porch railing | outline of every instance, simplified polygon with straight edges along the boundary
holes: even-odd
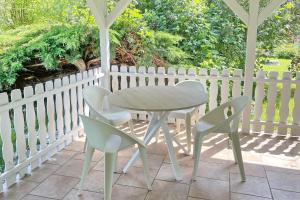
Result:
[[[88,85],[100,85],[100,68],[80,73],[33,86],[26,87],[23,92],[19,90],[14,90],[9,94],[0,92],[0,133],[2,149],[0,160],[0,165],[5,166],[0,175],[0,182],[8,187],[47,160],[58,151],[62,149],[81,133],[80,123],[78,117],[79,113],[88,113],[88,108],[83,104],[82,89]],[[278,78],[278,72],[271,72],[267,73],[260,71],[254,79],[254,90],[251,123],[251,132],[263,132],[274,134],[300,136],[300,73],[297,74],[297,78],[291,78],[290,72],[283,72],[282,78]],[[126,88],[150,85],[174,85],[178,82],[187,79],[200,80],[206,87],[210,97],[208,103],[200,108],[200,114],[204,113],[233,97],[241,95],[243,90],[243,75],[241,70],[232,71],[225,69],[220,73],[215,69],[189,69],[168,67],[167,71],[165,68],[141,67],[111,66],[111,89],[114,91]],[[147,120],[147,113],[136,112],[132,114],[136,119]],[[4,189],[1,184],[0,190]]]
[[[293,136],[300,136],[300,71],[297,76],[293,79],[290,72],[283,72],[280,78],[278,72],[273,71],[269,72],[258,71],[255,78],[254,76],[252,112],[250,124],[251,128],[251,132],[261,132],[273,134]],[[209,70],[204,68],[196,69],[175,68],[171,67],[167,69],[160,67],[156,69],[153,66],[148,68],[131,66],[130,67],[122,66],[111,66],[111,89],[114,91],[126,88],[150,85],[173,85],[180,81],[188,79],[197,80],[201,81],[206,87],[209,94],[209,101],[206,106],[200,107],[200,114],[203,114],[231,98],[242,95],[243,89],[243,77],[242,70],[239,69],[232,71],[225,69],[220,73],[217,69],[211,69]],[[135,113],[135,117],[142,119],[146,119],[148,114],[141,112]]]
[[[10,94],[6,93],[0,93],[0,125],[1,147],[2,151],[0,159],[0,165],[2,169],[0,176],[0,182],[5,185],[0,185],[0,190],[13,184],[19,179],[23,177],[39,166],[43,162],[47,160],[58,151],[62,149],[78,136],[82,130],[79,125],[78,113],[88,112],[87,107],[84,106],[82,91],[83,87],[90,85],[99,85],[100,81],[100,68],[95,69],[65,77],[38,84],[33,87],[31,86],[25,87],[23,93],[20,89],[13,90]]]

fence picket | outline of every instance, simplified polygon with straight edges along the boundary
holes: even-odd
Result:
[[[297,72],[296,77],[296,89],[294,95],[294,107],[292,115],[293,119],[293,126],[291,130],[291,135],[294,136],[300,136],[300,102],[300,72]]]
[[[132,88],[133,88],[137,86],[137,70],[135,66],[130,66],[129,69],[129,75],[130,73],[129,80],[130,78],[129,87]],[[132,117],[133,119],[137,119],[137,114],[132,112]]]
[[[47,97],[47,107],[48,125],[48,129],[49,141],[50,145],[54,143],[56,140],[56,136],[55,119],[55,113],[54,100],[52,95]],[[45,87],[46,92],[48,92],[53,90],[53,81],[47,81]],[[55,154],[56,153],[56,149],[51,149],[53,150],[49,150],[49,156],[51,156]]]
[[[65,89],[63,93],[63,98],[64,112],[65,132],[67,133],[71,131],[71,123],[70,106],[70,93],[69,89]],[[63,77],[63,86],[68,86],[70,84],[68,75],[67,77]]]
[[[3,158],[5,165],[5,171],[8,171],[14,167],[14,154],[13,145],[11,139],[12,130],[11,129],[11,121],[9,116],[9,112],[8,110],[1,113],[0,124],[0,131],[2,142],[2,152]],[[9,176],[8,176],[5,181],[7,186],[8,187],[12,185],[16,182],[16,176],[17,175],[13,174]],[[5,105],[9,103],[7,93],[0,93],[0,105]]]
[[[191,80],[196,80],[197,72],[195,68],[192,68],[188,69],[188,74],[187,72],[188,76],[188,79]]]
[[[169,76],[167,83],[167,85],[172,86],[176,85],[175,84],[175,80],[176,70],[174,67],[169,67],[168,70],[168,72],[167,72]]]
[[[277,82],[278,72],[272,71],[269,74],[269,79],[270,79],[268,91],[267,98],[268,99],[266,112],[267,116],[267,118],[265,128],[265,132],[268,133],[273,133],[274,131],[274,125],[273,121],[274,119],[276,102],[277,90]]]
[[[217,69],[211,69],[210,74],[210,81],[209,98],[209,109],[211,110],[217,107],[218,103],[217,104],[218,90],[218,74],[219,74]]]
[[[224,69],[222,73],[222,77],[221,92],[221,104],[222,104],[228,101],[229,95],[229,88],[230,90],[229,85],[229,71],[228,69]]]
[[[207,83],[206,84],[207,78],[207,69],[203,69],[205,68],[201,69],[200,68],[199,75],[200,81],[204,88],[206,92],[208,92]],[[205,105],[200,106],[199,111],[199,115],[200,117],[204,115],[206,110],[207,104],[203,104]]]
[[[34,102],[30,102],[25,105],[26,107],[26,114],[25,112],[26,118],[28,137],[28,143],[30,151],[29,153],[29,157],[32,157],[36,155],[37,151],[37,132],[35,127],[36,125],[36,118],[34,106]],[[24,98],[28,98],[33,97],[34,94],[32,86],[29,86],[24,88]],[[39,166],[39,160],[37,159],[31,162],[31,170],[33,170]]]
[[[138,86],[141,87],[146,86],[146,78],[145,80],[146,74],[146,68],[144,66],[140,66],[142,67],[139,67],[138,72],[139,73],[138,76]],[[141,120],[145,120],[147,119],[147,115],[146,112],[140,112],[139,115],[139,119]]]
[[[161,86],[165,86],[166,85],[165,82],[165,72],[166,74],[165,69],[164,67],[158,67],[157,72],[158,82],[157,80],[157,85]]]
[[[72,126],[72,130],[76,130],[74,129],[78,128],[78,111],[77,94],[76,87],[72,87],[71,90],[71,110]],[[76,82],[76,77],[74,74],[70,76],[70,84],[75,84]],[[78,136],[78,132],[76,131],[74,132],[73,133],[73,138],[77,138]],[[90,70],[89,76],[92,77],[93,75],[93,71]],[[71,138],[67,138],[71,141],[68,142],[72,142]],[[93,84],[93,82],[90,83]]]
[[[47,145],[47,136],[46,119],[46,115],[44,98],[42,99],[37,100],[37,115],[39,127],[38,132],[38,137],[40,141],[40,151],[46,149]],[[35,94],[43,94],[44,92],[44,86],[41,82],[40,84],[37,84],[35,88]],[[43,162],[48,159],[48,155],[42,155],[41,160],[41,162]]]
[[[242,70],[238,69],[237,68],[234,72],[234,78],[235,78],[233,82],[232,96],[233,98],[241,96],[241,86],[242,74]]]
[[[132,88],[137,86],[137,82],[136,80],[137,76],[136,72],[137,74],[137,70],[135,66],[130,66],[129,69],[130,78],[129,87]]]
[[[120,72],[122,73],[121,76],[121,84],[120,86],[121,90],[124,89],[128,88],[128,84],[127,79],[128,70],[127,66],[123,65],[120,67]]]
[[[263,100],[265,96],[264,87],[265,72],[263,71],[258,71],[257,75],[256,76],[256,83],[255,96],[254,113],[254,117],[253,126],[252,128],[254,132],[260,132],[261,130],[261,125],[260,121],[261,121],[262,110]]]
[[[82,85],[78,85],[77,89],[77,93],[78,109],[78,114],[82,115],[83,113],[83,97],[82,92],[83,90]],[[76,78],[77,82],[83,81],[82,80],[82,73],[80,72],[76,74]],[[82,127],[82,122],[80,118],[79,119],[79,126]],[[83,134],[83,130],[80,130],[79,134],[82,136]],[[98,82],[99,87],[101,84],[100,79]]]
[[[119,90],[119,86],[118,75],[114,74],[113,73],[111,77],[112,91],[114,92]],[[112,65],[111,70],[111,72],[118,72],[118,66],[116,65]]]
[[[26,142],[24,128],[24,117],[22,109],[22,106],[19,106],[13,109],[14,116],[13,114],[13,120],[14,128],[16,136],[16,151],[18,158],[17,164],[19,164],[25,161],[27,157],[26,154]],[[22,95],[20,90],[18,89],[11,91],[11,102],[14,102],[22,100]],[[24,177],[27,172],[27,166],[19,171],[19,174],[20,178]]]
[[[178,82],[181,82],[185,80],[186,78],[186,69],[182,67],[181,66],[178,70]]]
[[[147,72],[148,76],[148,84],[146,85],[151,86],[152,86],[156,85],[155,80],[155,75],[156,77],[155,73],[156,75],[155,68],[153,67],[149,67],[148,70],[148,74]]]
[[[85,102],[84,103],[84,114],[87,116],[89,116],[89,108]],[[88,78],[88,73],[89,72],[85,71],[83,73],[83,80],[89,79]],[[88,85],[88,83],[85,83],[83,86],[83,88],[87,87]],[[69,78],[68,81],[69,83]],[[68,92],[69,94],[69,89]]]
[[[55,104],[56,116],[56,120],[57,128],[58,138],[61,138],[63,136],[64,132],[63,115],[62,95],[61,92],[55,94]],[[57,89],[61,88],[62,85],[61,80],[62,79],[55,79],[54,82],[54,88]],[[62,147],[63,149],[63,146]]]
[[[289,72],[284,72],[282,77],[283,83],[282,82],[281,97],[281,102],[280,109],[279,113],[280,117],[278,128],[278,134],[282,135],[286,135],[287,133],[287,121],[289,114],[289,103],[291,95],[291,73]]]

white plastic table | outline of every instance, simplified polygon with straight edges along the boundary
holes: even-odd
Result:
[[[168,117],[170,111],[185,109],[196,107],[206,103],[208,98],[205,92],[201,93],[197,92],[192,88],[181,86],[148,86],[142,87],[131,88],[120,90],[108,96],[108,99],[111,104],[118,107],[131,110],[152,112],[152,116],[145,135],[144,140],[145,144],[148,144],[158,131],[161,127],[162,128],[165,139],[168,149],[169,156],[172,164],[172,169],[176,180],[181,180],[182,178],[181,172],[179,168],[174,149],[172,142],[172,137],[169,130],[166,120]],[[122,172],[126,173],[131,165],[135,162],[139,155],[139,151],[137,150],[128,162],[124,168]],[[174,140],[181,148],[182,146],[178,141]]]

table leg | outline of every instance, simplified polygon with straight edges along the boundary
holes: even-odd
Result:
[[[176,180],[182,180],[182,176],[177,160],[175,151],[173,145],[173,141],[167,124],[165,122],[162,124],[163,134],[164,132],[165,141],[167,145],[168,149],[169,157],[172,165],[172,169]]]
[[[149,124],[145,135],[144,138],[144,143],[147,145],[155,135],[159,129],[163,121],[159,115],[158,113],[153,113]],[[123,173],[127,173],[128,170],[138,158],[139,154],[139,150],[137,150],[132,156],[123,169]],[[164,115],[164,113],[161,114]]]

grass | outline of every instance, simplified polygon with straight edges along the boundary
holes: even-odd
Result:
[[[283,74],[283,72],[289,71],[288,68],[291,63],[291,60],[289,59],[283,59],[269,58],[272,60],[278,60],[280,64],[275,66],[266,65],[262,65],[264,66],[262,67],[264,71],[268,72],[273,71],[277,71],[278,73],[278,78],[281,79]]]

